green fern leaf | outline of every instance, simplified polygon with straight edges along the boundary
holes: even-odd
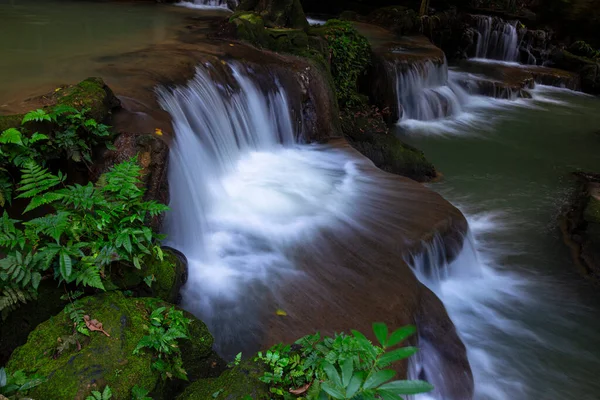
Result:
[[[68,280],[72,272],[72,260],[68,253],[67,253],[64,249],[59,252],[60,268],[60,273],[63,279]]]
[[[50,115],[48,115],[45,111],[41,109],[37,109],[26,114],[23,119],[22,124],[33,121],[39,122],[46,121],[50,121],[52,120]]]
[[[52,174],[46,169],[32,162],[28,162],[22,170],[22,178],[20,184],[21,185],[17,190],[21,193],[16,197],[21,198],[30,198],[38,195],[54,187],[63,182],[65,177],[60,174],[56,176]]]
[[[1,135],[0,136],[0,143],[3,144],[16,144],[23,145],[22,138],[22,134],[18,129],[14,128],[10,128],[4,131],[3,131]]]
[[[42,140],[47,139],[48,139],[48,136],[43,134],[37,133],[36,131],[28,140],[28,145],[30,145]]]

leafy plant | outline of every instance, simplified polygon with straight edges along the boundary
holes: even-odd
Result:
[[[63,300],[69,300],[71,303],[64,307],[64,311],[69,317],[73,323],[74,331],[86,336],[90,336],[90,332],[86,325],[84,318],[85,311],[75,302],[77,298],[83,295],[83,291],[74,291],[60,297]]]
[[[348,22],[332,19],[327,21],[323,28],[326,31],[324,36],[327,41],[330,53],[331,65],[331,70],[334,81],[337,98],[341,105],[350,105],[357,104],[361,102],[357,92],[357,81],[359,76],[363,73],[370,62],[371,52],[371,48],[367,39],[356,31],[356,29]]]
[[[132,400],[153,400],[152,398],[147,395],[151,392],[150,391],[144,388],[137,385],[135,385],[132,389]]]
[[[434,388],[428,382],[405,380],[392,380],[396,373],[393,369],[387,369],[391,364],[409,357],[417,352],[416,347],[401,347],[393,349],[417,330],[412,326],[403,327],[389,334],[387,326],[382,323],[375,323],[372,328],[380,345],[375,345],[357,330],[350,335],[343,333],[323,338],[318,334],[305,336],[295,343],[301,348],[295,351],[292,346],[276,345],[265,353],[260,352],[254,361],[263,361],[267,370],[259,379],[269,385],[270,393],[285,399],[294,399],[300,396],[310,399],[398,399],[400,395],[411,395],[430,391]]]
[[[21,370],[16,371],[11,374],[4,368],[0,368],[0,395],[7,397],[10,399],[20,394],[24,395],[29,390],[43,383],[46,379],[42,376],[36,375],[29,377]]]
[[[189,339],[188,326],[191,320],[184,317],[183,312],[172,307],[167,311],[167,307],[159,307],[152,312],[150,316],[150,325],[148,328],[148,334],[143,337],[135,348],[134,354],[138,354],[142,349],[146,348],[152,350],[155,354],[155,360],[152,365],[154,369],[158,371],[163,378],[171,378],[175,377],[187,380],[187,374],[183,367],[183,362],[181,358],[181,351],[178,345],[178,339]]]
[[[96,146],[103,143],[109,147],[110,132],[107,126],[87,117],[90,110],[86,108],[79,110],[73,107],[62,105],[58,105],[48,110],[39,109],[30,112],[25,115],[21,123],[23,125],[32,122],[44,122],[49,123],[51,128],[49,134],[36,133],[29,135],[24,127],[7,129],[0,133],[0,206],[10,203],[12,196],[13,178],[9,171],[12,166],[19,168],[31,162],[44,166],[48,160],[57,159],[68,159],[76,162],[91,163],[92,149]]]
[[[152,257],[163,261],[163,254],[157,242],[164,236],[154,233],[146,224],[148,217],[155,217],[169,208],[157,202],[143,200],[144,191],[140,183],[141,168],[134,158],[115,166],[100,178],[96,184],[62,186],[65,178],[62,174],[55,175],[40,166],[30,162],[22,169],[22,181],[17,189],[19,198],[29,199],[25,213],[44,205],[52,207],[53,212],[26,222],[11,219],[5,211],[0,219],[0,252],[6,256],[0,260],[0,300],[0,310],[16,306],[16,298],[23,303],[27,298],[26,293],[37,290],[42,276],[50,273],[59,282],[74,283],[80,287],[87,286],[103,290],[108,268],[115,262],[141,269],[141,257]],[[15,297],[12,292],[16,287],[20,290]]]
[[[86,397],[86,400],[108,400],[112,398],[112,392],[109,386],[107,385],[102,392],[98,391],[92,391],[91,395]]]

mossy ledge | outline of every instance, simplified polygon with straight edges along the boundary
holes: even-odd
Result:
[[[30,391],[29,396],[36,399],[55,400],[71,399],[78,400],[84,399],[93,390],[101,389],[109,384],[116,399],[127,399],[131,397],[131,389],[135,384],[150,390],[158,389],[155,398],[174,398],[164,393],[170,388],[160,383],[159,374],[151,368],[153,355],[146,351],[133,355],[136,345],[145,334],[149,316],[154,308],[170,305],[158,299],[148,298],[129,298],[117,291],[88,297],[76,301],[76,305],[84,310],[91,318],[100,321],[110,337],[96,331],[80,342],[81,350],[74,345],[59,353],[57,349],[63,339],[72,334],[72,323],[67,313],[61,312],[40,325],[29,335],[27,343],[14,351],[7,365],[8,369],[14,371],[22,369],[30,373],[34,372],[47,378],[46,382]],[[190,340],[182,343],[182,353],[184,357],[184,368],[194,372],[194,378],[212,376],[208,371],[214,366],[221,365],[212,351],[213,338],[204,324],[186,313],[187,317],[192,319],[190,330]]]

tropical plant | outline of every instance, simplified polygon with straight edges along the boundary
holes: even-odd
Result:
[[[98,391],[92,391],[91,395],[86,397],[86,400],[110,400],[112,397],[112,392],[109,386],[107,385],[102,392]]]
[[[26,301],[29,294],[37,289],[44,274],[51,274],[57,281],[104,290],[103,280],[107,278],[107,269],[115,262],[141,269],[142,257],[153,257],[162,261],[164,256],[157,242],[164,236],[154,233],[146,224],[148,217],[155,217],[169,208],[165,205],[152,201],[143,201],[144,190],[140,182],[141,168],[135,158],[115,166],[94,184],[63,186],[65,177],[61,174],[55,175],[30,161],[24,166],[17,197],[30,200],[24,213],[49,205],[53,212],[26,222],[11,219],[5,211],[0,219],[0,253],[5,255],[0,261],[0,311]],[[11,293],[19,288],[16,297]]]
[[[0,395],[6,397],[11,400],[20,395],[25,395],[27,391],[45,382],[45,378],[41,376],[35,375],[28,377],[21,369],[11,374],[4,368],[0,368]]]
[[[189,339],[188,326],[191,320],[184,316],[183,312],[172,307],[167,311],[167,307],[160,307],[152,311],[150,318],[150,326],[146,327],[149,333],[143,337],[137,345],[133,354],[137,354],[142,350],[146,348],[154,352],[155,358],[152,367],[160,373],[163,378],[172,378],[174,377],[187,380],[187,374],[183,367],[183,362],[181,358],[181,351],[178,344],[178,339]]]
[[[87,107],[79,110],[73,107],[64,105],[58,105],[49,110],[37,109],[26,114],[20,124],[24,125],[33,122],[45,122],[50,124],[51,128],[49,134],[36,133],[29,135],[24,127],[18,128],[10,128],[0,133],[0,207],[11,200],[12,194],[13,178],[9,171],[13,166],[19,168],[31,162],[44,166],[48,160],[57,159],[67,159],[87,164],[92,162],[91,157],[93,147],[103,143],[110,147],[110,135],[109,127],[86,116],[90,111]]]
[[[401,347],[393,349],[417,330],[412,326],[406,326],[389,334],[387,326],[382,323],[375,323],[372,328],[380,345],[375,345],[361,333],[353,330],[351,335],[343,333],[323,338],[318,334],[305,336],[297,341],[295,346],[277,344],[265,353],[259,352],[255,360],[263,362],[267,371],[258,379],[269,385],[270,393],[284,399],[295,399],[299,396],[308,399],[399,399],[401,395],[409,395],[427,392],[434,388],[426,382],[415,380],[392,380],[396,373],[393,369],[388,368],[391,364],[409,357],[418,351],[415,347]]]
[[[132,388],[131,392],[132,396],[131,400],[153,400],[152,398],[147,395],[151,392],[148,390],[144,388],[137,385],[136,385]]]

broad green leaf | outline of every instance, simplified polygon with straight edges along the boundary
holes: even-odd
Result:
[[[102,394],[102,396],[103,400],[109,400],[112,396],[112,392],[109,386],[107,385],[104,390]]]
[[[388,328],[386,324],[377,322],[378,323],[373,323],[373,330],[377,339],[383,348],[387,346],[388,331]]]
[[[328,382],[324,382],[321,386],[322,390],[324,390],[328,394],[335,399],[340,399],[342,400],[346,398],[342,391],[340,389],[333,386]]]
[[[361,387],[363,380],[363,375],[361,371],[357,371],[352,377],[349,384],[346,388],[346,397],[349,398],[353,398],[353,397],[358,391]]]
[[[409,395],[429,392],[435,388],[427,382],[418,380],[406,381],[408,380],[398,380],[383,385],[378,388],[381,390],[389,391],[397,395]]]
[[[341,364],[342,380],[342,384],[341,386],[345,388],[349,385],[351,379],[354,371],[354,363],[352,359],[353,358],[350,358],[346,360]]]
[[[324,362],[323,364],[323,368],[326,373],[328,377],[333,383],[336,386],[341,388],[342,384],[341,378],[336,367],[332,364],[328,362]]]
[[[377,362],[377,366],[382,368],[387,366],[395,362],[400,360],[405,359],[415,354],[419,350],[415,347],[402,347],[404,348],[399,348],[392,351],[386,353],[381,356]]]
[[[37,290],[38,286],[39,288],[39,284],[41,281],[41,274],[37,272],[34,272],[31,277],[31,279],[32,287]]]
[[[138,257],[139,256],[133,256],[133,263],[136,269],[141,269],[141,266],[140,261]]]
[[[351,330],[352,335],[356,338],[359,339],[369,342],[369,341],[365,335],[360,332],[356,330]]]
[[[380,400],[400,400],[401,398],[397,395],[390,391],[384,390],[378,390],[376,391],[377,395],[382,399]]]
[[[41,140],[48,139],[48,136],[44,134],[39,134],[41,133],[36,132],[29,138],[28,143],[30,145],[37,142]]]
[[[393,332],[390,336],[387,344],[388,348],[396,345],[403,341],[410,336],[416,333],[416,327],[412,325],[407,325],[409,326],[402,327]]]
[[[364,389],[368,389],[375,388],[388,381],[394,377],[396,373],[394,370],[381,370],[374,373],[368,377],[363,386]]]
[[[22,139],[22,135],[20,131],[14,128],[10,128],[4,131],[3,131],[1,135],[0,136],[0,143],[5,144],[16,144],[23,145]]]

